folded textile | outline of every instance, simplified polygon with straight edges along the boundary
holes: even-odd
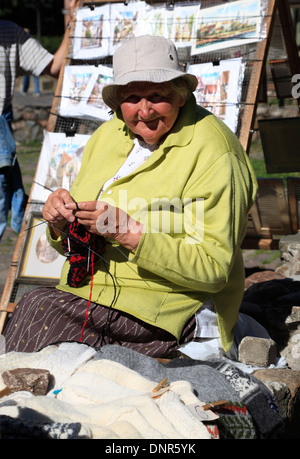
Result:
[[[240,419],[236,422],[244,424],[245,430],[243,438],[253,437],[253,429],[257,438],[267,438],[283,426],[283,422],[271,393],[264,384],[251,375],[245,373],[233,365],[221,359],[215,359],[202,361],[190,359],[175,359],[166,364],[162,364],[153,358],[137,353],[127,348],[113,345],[107,345],[98,350],[94,359],[108,359],[119,362],[136,371],[145,377],[150,377],[158,381],[165,377],[170,381],[184,379],[190,382],[198,399],[207,403],[225,399],[232,405],[242,409],[229,410],[227,418],[233,414]],[[227,430],[226,437],[232,435],[235,439],[236,429],[228,431],[229,425],[225,420],[227,412],[224,412],[221,431]],[[243,434],[239,431],[238,435],[239,439]],[[222,421],[221,416],[218,423]]]
[[[50,422],[36,422],[32,423],[19,420],[5,415],[0,415],[0,425],[1,439],[79,439],[80,423],[72,423],[66,424]]]
[[[140,439],[211,439],[212,435],[202,422],[192,414],[189,407],[201,403],[194,393],[190,383],[182,378],[172,382],[160,397],[154,399],[152,391],[156,385],[154,379],[146,377],[118,362],[106,359],[95,359],[97,352],[85,345],[76,343],[65,343],[58,347],[52,346],[36,353],[9,353],[0,357],[0,369],[5,371],[17,366],[24,368],[24,364],[49,370],[54,379],[54,387],[61,387],[54,394],[52,388],[47,396],[22,397],[18,392],[0,400],[0,416],[8,416],[21,425],[29,423],[36,433],[45,421],[49,427],[54,423],[61,425],[76,424],[79,430],[76,435],[80,438],[125,439],[129,438]]]
[[[95,406],[101,404],[101,410],[98,414],[101,424],[109,426],[112,421],[116,423],[121,420],[130,422],[139,433],[142,438],[181,438],[206,439],[210,437],[204,425],[190,413],[187,406],[191,404],[199,404],[199,400],[195,396],[189,383],[185,381],[175,381],[170,384],[169,390],[157,399],[152,399],[150,394],[156,385],[152,380],[144,377],[120,363],[104,359],[89,362],[78,370],[68,381],[57,397],[60,400],[79,407],[86,404]]]
[[[50,346],[36,353],[10,353],[0,356],[0,374],[9,369],[30,367],[48,369],[54,380],[54,385],[46,396],[27,396],[17,393],[0,399],[0,416],[6,416],[37,427],[40,423],[66,425],[77,423],[80,428],[77,438],[134,439],[175,439],[232,438],[268,438],[282,426],[282,420],[278,413],[270,392],[260,381],[224,360],[216,359],[202,361],[190,359],[175,359],[167,363],[161,363],[155,359],[117,345],[107,345],[97,350],[93,349],[86,345],[77,343],[64,343],[59,346]],[[217,411],[219,418],[209,425],[198,420],[188,408],[197,404],[214,402],[219,400],[227,400],[226,405]],[[156,400],[151,397],[153,388],[164,378],[168,378],[169,390]],[[0,390],[3,386],[3,381],[0,377]]]
[[[52,385],[53,383],[52,391],[59,390],[63,385],[65,380],[82,365],[83,365],[92,358],[97,353],[92,347],[82,344],[73,342],[75,343],[63,343],[59,346],[54,345],[48,346],[40,351],[32,353],[12,352],[0,356],[0,375],[6,370],[8,369],[8,364],[10,370],[18,368],[32,368],[45,369],[49,371],[53,377]],[[1,377],[0,380],[0,390],[4,389],[5,385]],[[9,364],[8,361],[8,354],[9,356]]]

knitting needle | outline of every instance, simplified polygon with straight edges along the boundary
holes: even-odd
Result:
[[[52,193],[55,191],[50,188],[34,180],[33,181],[33,182],[47,190],[51,192]],[[80,210],[77,202],[72,198],[76,205],[76,207],[78,211]]]
[[[38,181],[33,180],[33,182],[47,190],[51,192],[55,191],[51,189],[44,185],[37,182]]]

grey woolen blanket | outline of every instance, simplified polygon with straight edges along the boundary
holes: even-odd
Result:
[[[282,419],[279,414],[276,404],[270,392],[263,383],[251,375],[242,371],[226,360],[216,359],[202,361],[190,359],[175,359],[167,363],[162,363],[151,357],[146,356],[121,346],[115,345],[107,345],[97,350],[96,359],[108,359],[122,364],[149,379],[158,382],[167,377],[169,381],[186,380],[190,382],[198,399],[207,403],[224,399],[239,404],[245,404],[252,418],[258,438],[267,438],[282,427]]]

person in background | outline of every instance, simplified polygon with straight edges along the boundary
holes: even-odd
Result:
[[[43,208],[43,216],[48,223],[47,234],[50,245],[66,257],[58,287],[33,289],[22,298],[4,330],[7,351],[33,352],[51,344],[67,341],[78,341],[97,348],[109,344],[121,345],[155,358],[170,358],[181,344],[191,342],[196,335],[196,318],[204,312],[200,325],[202,338],[208,337],[206,323],[211,311],[218,321],[212,332],[218,333],[225,353],[231,348],[244,290],[244,267],[241,245],[247,229],[248,213],[254,201],[257,187],[256,178],[248,157],[235,135],[221,120],[196,103],[194,92],[198,83],[196,76],[181,71],[174,43],[163,37],[146,35],[127,40],[116,51],[113,58],[114,81],[102,89],[103,100],[115,113],[112,119],[102,124],[91,137],[84,149],[81,167],[70,192],[60,188],[51,193]]]
[[[30,75],[25,75],[23,79],[22,91],[22,95],[26,95],[27,91],[28,91],[30,82]],[[39,77],[33,76],[34,86],[34,97],[38,97],[40,96],[40,92]]]
[[[28,74],[26,74],[23,79],[22,90],[22,95],[26,95],[27,92],[29,88],[30,82],[30,75]],[[40,96],[40,92],[39,77],[34,75],[33,74],[34,90],[34,95],[35,97],[39,97]],[[28,28],[24,28],[25,32],[26,32],[29,34],[30,34],[30,30]]]
[[[21,27],[11,21],[0,20],[0,242],[7,225],[9,210],[11,210],[11,228],[19,234],[28,198],[24,190],[21,173],[16,153],[16,148],[12,133],[11,124],[13,120],[12,101],[16,78],[20,75],[27,73],[37,77],[43,73],[53,77],[57,78],[67,50],[69,32],[67,28],[60,46],[54,56],[45,49]],[[78,0],[70,0],[70,17],[72,17]]]

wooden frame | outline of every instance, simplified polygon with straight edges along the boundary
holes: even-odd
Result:
[[[300,231],[300,178],[292,177],[287,177],[287,191],[289,207],[291,223],[292,231],[293,235]]]
[[[252,68],[251,75],[242,122],[241,129],[241,133],[239,139],[245,150],[249,153],[253,129],[254,127],[256,111],[259,97],[259,89],[263,81],[264,71],[266,63],[267,55],[270,44],[270,40],[272,32],[279,0],[268,0],[268,16],[266,22],[266,34],[267,38],[257,43],[256,53]]]
[[[46,228],[45,221],[40,213],[32,213],[28,222],[28,227],[26,231],[26,237],[24,241],[24,248],[18,269],[16,280],[19,282],[36,284],[40,283],[53,285],[59,282],[61,271],[65,258],[52,248],[49,244],[46,238]]]

